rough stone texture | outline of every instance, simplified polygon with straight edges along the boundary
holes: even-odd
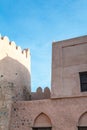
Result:
[[[23,100],[25,97],[24,93],[26,88],[26,91],[30,92],[31,88],[30,90],[31,85],[30,76],[30,53],[28,49],[22,51],[21,48],[16,46],[14,42],[9,42],[9,39],[6,37],[2,37],[4,38],[0,38],[0,89],[3,89],[0,92],[2,91],[2,92],[6,94],[4,94],[6,98],[7,100],[7,98],[11,98],[13,100]]]
[[[9,130],[10,128],[10,123],[9,125],[11,114],[11,102],[5,101],[4,102],[0,100],[0,130]]]
[[[31,85],[30,72],[30,53],[28,49],[26,49],[22,51],[21,48],[16,46],[14,42],[10,42],[8,38],[6,37],[1,37],[0,40],[0,130],[9,130],[10,123],[11,117],[10,119],[11,114],[11,110],[13,101],[22,100],[29,100],[30,94],[31,88],[30,90]]]
[[[48,99],[44,100],[40,100],[27,102],[18,102],[13,104],[11,119],[11,123],[10,130],[32,130],[32,127],[34,127],[34,122],[35,122],[37,117],[42,113],[46,114],[47,116],[51,121],[52,130],[78,130],[77,128],[80,117],[83,113],[87,112],[87,97],[81,97],[77,98],[72,98],[58,99],[52,100]],[[45,123],[45,119],[44,121],[42,116],[42,120],[40,117],[40,120],[38,124],[38,126],[42,126],[41,125],[43,121],[43,128]],[[87,124],[87,119],[86,121],[86,126]],[[46,125],[49,126],[49,124]]]
[[[87,95],[87,93],[82,93],[80,90],[80,83],[79,72],[82,72],[87,71],[87,36],[82,36],[84,37],[75,38],[58,42],[53,43],[53,47],[52,62],[52,84],[51,89],[52,87],[51,98],[71,97],[78,96],[83,96]]]

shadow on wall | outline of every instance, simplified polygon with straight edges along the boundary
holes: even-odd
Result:
[[[5,98],[2,100],[6,100],[4,99],[8,100],[10,99],[15,101],[20,100],[29,100],[30,98],[30,74],[28,69],[22,64],[16,60],[8,56],[6,57],[1,60],[0,61],[0,99],[1,101],[3,96]]]
[[[44,92],[43,92],[41,87],[38,87],[36,91],[37,92],[31,92],[31,100],[35,100],[48,99],[50,98],[50,89],[48,87],[44,88]]]

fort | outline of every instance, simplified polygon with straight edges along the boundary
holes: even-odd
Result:
[[[15,42],[10,42],[7,36],[3,37],[1,35],[0,40],[0,130],[87,130],[87,36],[84,36],[70,39],[56,42],[53,42],[52,47],[52,63],[51,86],[51,90],[47,87],[42,91],[41,87],[37,88],[37,92],[31,92],[31,60],[30,51],[31,50],[27,49],[22,50],[20,47],[16,46]]]

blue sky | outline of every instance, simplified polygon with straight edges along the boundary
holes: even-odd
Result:
[[[0,0],[0,32],[4,37],[4,35],[8,36],[11,41],[15,41],[17,45],[21,46],[23,50],[23,48],[30,48],[31,52],[31,69],[32,87],[32,91],[35,91],[38,86],[40,86],[43,88],[47,86],[51,87],[51,66],[52,50],[51,52],[52,47],[52,43],[54,40],[57,41],[75,37],[85,35],[87,35],[87,0]]]

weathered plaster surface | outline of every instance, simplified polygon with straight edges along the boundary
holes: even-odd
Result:
[[[30,53],[28,49],[22,51],[20,47],[17,47],[15,43],[14,42],[10,42],[8,38],[6,37],[0,37],[0,130],[7,130],[11,129],[9,128],[11,117],[10,119],[11,114],[11,110],[13,101],[22,100],[29,100],[31,83],[30,72]]]
[[[78,122],[80,117],[83,113],[87,111],[87,97],[82,97],[80,98],[72,98],[60,99],[50,100],[50,99],[34,101],[26,102],[18,102],[14,103],[12,108],[11,123],[10,130],[32,130],[32,127],[34,127],[34,121],[39,114],[42,113],[46,114],[49,118],[51,120],[52,126],[52,130],[77,130]]]
[[[84,37],[75,38],[58,42],[53,43],[53,49],[52,47],[53,52],[52,57],[52,77],[51,94],[51,98],[69,97],[80,96],[84,96],[85,94],[86,93],[82,93],[80,89],[80,83],[79,72],[82,72],[87,71],[87,36],[82,36]]]

